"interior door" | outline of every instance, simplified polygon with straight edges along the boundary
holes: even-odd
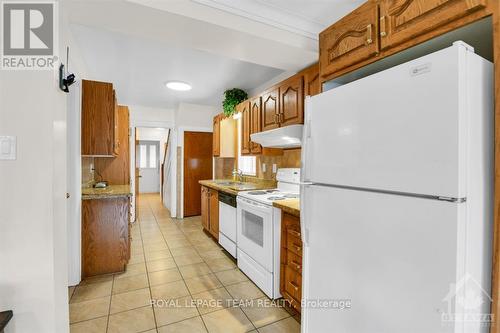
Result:
[[[160,141],[152,141],[138,140],[138,147],[137,164],[140,173],[139,190],[140,193],[160,193],[160,182],[159,147]]]
[[[135,134],[134,140],[135,144],[134,146],[135,148],[135,154],[136,164],[135,171],[135,175],[134,202],[135,200],[134,205],[135,221],[137,221],[139,216],[139,208],[138,203],[139,189],[140,175],[140,171],[138,167],[137,158],[139,156],[138,141],[138,131],[136,127],[134,132]]]
[[[465,155],[465,107],[460,106],[461,98],[459,92],[464,85],[459,84],[460,74],[458,48],[454,46],[333,89],[308,99],[305,134],[305,181],[318,183],[459,198],[465,197],[464,175]]]
[[[302,307],[303,332],[353,332],[362,333],[383,332],[388,333],[411,332],[455,332],[452,325],[446,327],[441,320],[442,314],[448,311],[447,302],[442,301],[450,291],[450,284],[463,277],[465,267],[457,268],[457,251],[463,251],[465,232],[465,204],[460,204],[412,197],[319,186],[304,186],[301,190],[303,205],[301,212],[302,235],[309,235],[305,240],[303,262],[303,300],[349,300],[353,306],[349,309],[319,308]]]
[[[213,165],[212,161],[213,143],[213,134],[208,132],[186,132],[184,134],[184,191],[184,217],[193,216],[201,214],[201,186],[199,183],[200,180],[212,179],[212,173]]]

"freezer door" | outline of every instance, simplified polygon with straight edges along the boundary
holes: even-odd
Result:
[[[460,198],[466,196],[464,187],[466,140],[466,108],[465,63],[467,57],[478,56],[457,45],[339,87],[308,99],[306,108],[304,144],[304,156],[303,181],[400,192]],[[476,115],[484,110],[478,105],[470,104]]]
[[[305,241],[303,267],[303,283],[302,332],[369,333],[404,333],[464,332],[471,333],[486,332],[488,327],[473,323],[467,328],[446,320],[446,314],[465,311],[456,307],[468,292],[461,289],[456,293],[450,290],[451,285],[469,274],[477,278],[476,271],[468,272],[465,267],[465,203],[460,204],[420,198],[309,185],[303,187],[301,195],[304,201],[301,222],[304,226]],[[343,309],[335,308],[334,303],[318,305],[317,300],[332,301],[350,301],[351,307]],[[481,297],[483,306],[489,303],[485,285],[476,288],[477,294],[467,294]],[[482,221],[475,221],[475,226],[480,226]],[[476,262],[485,262],[479,258],[474,258]],[[489,314],[487,306],[483,311]],[[484,268],[474,267],[480,271]]]

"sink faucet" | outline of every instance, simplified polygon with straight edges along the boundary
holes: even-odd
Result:
[[[241,170],[239,169],[233,169],[232,173],[233,179],[235,182],[237,178],[240,182],[243,182],[243,174]]]

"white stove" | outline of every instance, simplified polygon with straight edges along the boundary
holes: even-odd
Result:
[[[281,297],[279,290],[281,215],[281,209],[272,206],[273,202],[291,198],[298,198],[300,186],[300,169],[296,168],[278,169],[277,175],[278,185],[275,189],[260,190],[239,192],[237,198],[237,251],[238,267],[258,285],[272,300]]]
[[[300,180],[300,168],[283,168],[278,170],[277,175],[277,182],[278,180],[277,188],[261,190],[243,191],[238,193],[238,197],[247,199],[268,205],[272,205],[273,202],[292,198],[299,198]]]

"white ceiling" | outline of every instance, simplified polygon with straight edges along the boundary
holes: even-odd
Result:
[[[364,0],[124,0],[92,1],[74,0],[60,3],[69,23],[77,45],[92,79],[110,81],[115,84],[120,103],[165,108],[172,108],[181,102],[220,106],[224,89],[236,87],[250,90],[266,82],[284,71],[291,72],[297,71],[318,60],[318,48],[317,33],[359,5]],[[188,92],[172,92],[162,85],[169,80],[180,80],[190,82],[194,88]]]
[[[241,61],[197,50],[180,48],[99,29],[76,25],[72,25],[71,29],[83,55],[92,79],[113,82],[117,93],[119,102],[128,105],[140,105],[164,108],[174,108],[181,102],[209,105],[220,106],[224,91],[230,88],[237,87],[248,90],[280,74],[281,70]],[[165,88],[164,83],[171,80],[180,80],[188,82],[193,86],[192,91],[178,92]]]

